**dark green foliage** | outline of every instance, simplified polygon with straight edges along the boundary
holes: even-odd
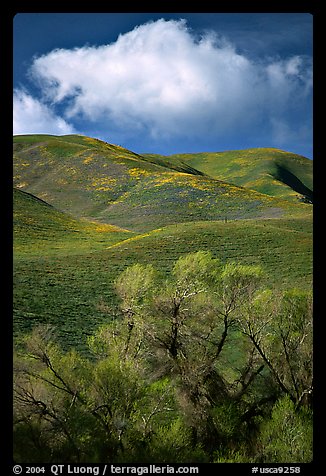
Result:
[[[36,328],[25,340],[24,347],[15,360],[15,461],[20,462],[61,462],[174,463],[246,461],[269,462],[303,462],[311,460],[311,397],[312,393],[311,354],[311,310],[309,293],[297,290],[285,291],[279,297],[263,287],[264,276],[260,267],[230,263],[224,265],[209,252],[196,252],[182,257],[173,264],[169,277],[158,274],[152,266],[136,264],[124,270],[114,283],[120,300],[120,316],[104,326],[88,339],[90,355],[86,358],[73,351],[64,353],[56,343],[51,327]],[[23,445],[26,435],[30,435],[28,445]]]
[[[296,411],[295,405],[287,395],[276,403],[273,409],[270,419],[262,423],[260,436],[258,442],[261,454],[260,458],[261,462],[276,463],[296,463],[309,462],[313,461],[312,446],[313,441],[312,422],[311,413],[306,408],[300,411]]]
[[[313,203],[313,191],[306,186],[299,178],[283,165],[276,162],[275,167],[276,165],[276,171],[273,176],[279,181],[284,184],[289,186],[293,190],[299,194],[309,203]]]

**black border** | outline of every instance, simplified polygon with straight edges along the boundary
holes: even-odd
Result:
[[[323,167],[323,157],[321,145],[321,99],[322,85],[321,64],[323,39],[321,34],[323,29],[322,1],[290,1],[277,2],[227,1],[223,0],[215,4],[200,2],[200,10],[193,9],[191,4],[183,5],[167,2],[157,2],[153,5],[138,6],[138,11],[123,11],[122,4],[115,4],[115,8],[105,2],[94,1],[89,3],[51,2],[46,3],[14,1],[0,8],[0,44],[1,60],[0,87],[2,155],[1,168],[2,219],[5,226],[2,230],[2,267],[3,275],[0,288],[2,292],[2,327],[0,348],[2,368],[1,405],[3,418],[1,419],[2,441],[0,452],[0,471],[6,475],[13,474],[12,443],[12,356],[13,352],[12,337],[12,224],[12,137],[13,45],[13,18],[18,13],[140,13],[151,12],[156,13],[163,12],[176,13],[180,12],[195,13],[309,13],[313,15],[314,33],[313,59],[314,63],[314,97],[313,101],[314,113],[313,139],[314,147],[314,301],[315,308],[314,337],[314,369],[315,373],[314,422],[314,461],[309,464],[284,464],[279,466],[300,466],[302,474],[319,474],[318,470],[323,461],[323,450],[324,428],[321,417],[323,408],[322,391],[323,376],[320,371],[323,367],[322,363],[324,356],[319,354],[324,342],[322,302],[321,297],[323,280],[321,272],[322,229]],[[232,464],[222,463],[216,469],[219,474],[224,475],[229,473],[243,475],[252,473],[251,468],[257,464],[243,463]],[[212,470],[212,464],[199,464],[199,475]],[[47,467],[45,474],[51,474],[49,465],[43,465]],[[278,466],[261,464],[258,468]]]

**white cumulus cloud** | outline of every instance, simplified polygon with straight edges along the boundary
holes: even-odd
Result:
[[[284,122],[284,113],[311,90],[311,66],[306,58],[297,56],[284,60],[255,61],[238,52],[230,42],[211,33],[198,38],[188,28],[184,20],[168,21],[162,19],[136,27],[133,31],[120,35],[114,43],[100,46],[88,46],[72,49],[57,49],[34,60],[31,70],[32,77],[41,90],[43,104],[20,93],[16,99],[21,116],[15,115],[18,130],[22,128],[25,121],[30,122],[29,128],[42,125],[48,120],[48,128],[66,130],[77,120],[83,120],[106,127],[109,135],[111,130],[124,130],[126,135],[148,134],[152,137],[194,137],[204,135],[222,135],[235,128],[244,131],[264,121],[276,122],[280,115]],[[51,104],[60,104],[64,112],[64,120],[51,114]]]
[[[68,134],[74,132],[74,127],[68,124],[63,118],[56,116],[50,108],[45,104],[36,99],[26,92],[22,90],[17,90],[14,92],[13,105],[13,131],[14,135],[19,134],[48,133],[46,134]]]

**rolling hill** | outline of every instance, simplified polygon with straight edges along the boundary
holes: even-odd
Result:
[[[138,232],[144,232],[162,226],[193,221],[256,218],[266,218],[301,213],[307,206],[297,200],[288,200],[289,196],[298,195],[293,189],[271,176],[265,176],[264,192],[248,187],[248,175],[254,181],[257,189],[260,175],[261,162],[257,159],[249,161],[246,157],[246,164],[250,163],[250,168],[243,183],[236,184],[238,175],[225,174],[225,165],[219,167],[217,161],[210,156],[208,160],[198,157],[187,161],[169,157],[166,162],[162,157],[142,156],[112,144],[81,136],[15,136],[14,141],[14,184],[17,188],[33,194],[59,209],[72,215],[115,225]],[[284,195],[276,196],[266,193],[266,188],[275,188],[274,181],[288,192]],[[297,181],[302,182],[301,174]],[[228,161],[225,157],[223,164]]]
[[[147,159],[155,161],[164,160],[172,166],[185,166],[194,168],[206,175],[257,191],[268,195],[296,201],[300,198],[304,198],[311,202],[313,201],[312,161],[302,156],[273,148],[257,148],[255,149],[237,150],[224,152],[187,154],[178,154],[166,157],[157,155],[146,154]]]
[[[255,265],[260,264],[266,273],[266,285],[279,288],[296,286],[308,290],[312,283],[312,224],[311,217],[298,217],[293,219],[237,220],[226,223],[221,221],[202,221],[168,226],[142,234],[122,237],[121,241],[112,242],[112,232],[101,233],[102,242],[98,243],[99,237],[94,234],[80,235],[61,242],[51,241],[40,246],[40,240],[33,240],[17,247],[15,254],[14,295],[14,331],[16,340],[38,323],[48,323],[56,326],[58,336],[65,346],[74,346],[83,350],[86,346],[86,339],[96,327],[114,318],[117,301],[113,288],[113,283],[116,278],[127,266],[137,263],[152,264],[163,273],[168,273],[172,262],[185,253],[201,250],[210,251],[224,263],[232,261]],[[22,227],[18,234],[23,235]]]
[[[79,253],[88,249],[98,249],[131,237],[133,233],[111,225],[76,219],[69,215],[56,209],[44,201],[26,192],[15,189],[13,191],[13,204],[14,212],[13,216],[14,234],[14,244],[16,257],[25,251],[29,255],[43,251],[47,254],[54,253],[59,250],[60,252]]]
[[[246,264],[261,264],[265,270],[267,286],[310,288],[312,283],[312,205],[298,200],[298,196],[310,198],[307,190],[296,191],[298,183],[312,191],[312,167],[309,160],[284,152],[261,149],[180,156],[139,155],[115,145],[82,136],[57,136],[33,135],[14,137],[14,333],[16,342],[37,323],[55,324],[61,342],[67,347],[72,346],[84,350],[87,336],[99,325],[114,317],[116,300],[112,282],[126,266],[137,262],[151,263],[163,273],[169,273],[170,263],[185,253],[201,250],[210,251],[223,262],[237,261]],[[259,181],[264,179],[265,186],[259,190]]]

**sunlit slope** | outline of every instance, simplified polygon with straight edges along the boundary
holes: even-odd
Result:
[[[177,157],[174,165],[172,159],[166,163],[161,159],[141,156],[118,146],[82,136],[18,136],[14,137],[14,181],[17,188],[33,194],[61,210],[78,217],[83,217],[141,232],[172,224],[203,220],[225,220],[274,217],[292,214],[296,215],[304,212],[309,205],[285,200],[229,183],[217,173],[215,177],[206,170],[204,156],[196,159],[198,163],[184,163]],[[253,160],[257,167],[260,162]],[[233,175],[231,182],[235,182]]]
[[[309,216],[301,218],[233,221],[229,222],[198,222],[172,225],[137,236],[129,236],[117,243],[107,244],[106,248],[95,251],[85,248],[82,239],[80,252],[67,254],[57,249],[47,254],[44,249],[37,254],[36,250],[25,248],[23,253],[18,254],[15,261],[14,326],[14,334],[18,337],[38,323],[46,323],[55,325],[60,338],[65,345],[81,348],[86,345],[87,335],[91,334],[97,326],[114,318],[117,300],[113,287],[114,280],[126,267],[136,263],[152,264],[162,273],[170,271],[173,262],[186,253],[201,250],[210,251],[223,262],[235,261],[244,264],[261,265],[265,271],[266,285],[280,289],[294,286],[310,290],[312,279],[312,220]],[[78,241],[74,245],[78,249]]]
[[[305,178],[302,168],[286,154],[280,163],[281,151],[277,152],[278,172],[283,178],[283,182],[268,174],[264,176],[266,181],[264,190],[251,190],[250,180],[256,184],[268,168],[275,170],[275,160],[260,157],[258,149],[240,159],[232,156],[240,151],[227,152],[217,169],[215,154],[190,154],[187,160],[183,157],[142,156],[115,145],[78,135],[62,136],[31,135],[14,137],[14,181],[17,188],[14,192],[14,336],[18,338],[39,323],[53,324],[57,329],[61,341],[68,346],[85,347],[87,337],[99,325],[115,317],[116,298],[112,284],[122,270],[134,263],[151,263],[162,273],[169,272],[171,262],[188,252],[202,250],[210,251],[224,262],[234,261],[246,264],[258,264],[264,266],[267,286],[311,288],[312,277],[312,206],[297,199],[297,193],[284,183],[289,178],[288,169],[310,190],[308,166]],[[283,187],[283,192],[275,196],[268,195],[270,191],[276,195],[277,187]]]
[[[163,172],[158,175],[151,175],[143,176],[139,184],[133,187],[131,191],[124,194],[117,200],[99,213],[97,217],[104,222],[109,222],[139,232],[146,231],[169,225],[196,221],[219,220],[225,221],[258,218],[272,218],[305,213],[311,206],[303,204],[293,204],[288,201],[269,196],[261,193],[204,176],[192,175],[179,172]]]
[[[213,152],[189,154],[179,154],[165,157],[156,155],[147,155],[148,160],[161,163],[165,161],[170,166],[186,166],[191,167],[211,177],[229,182],[273,196],[291,200],[295,202],[302,198],[312,201],[313,181],[313,165],[312,161],[302,156],[273,148],[254,148],[256,149],[235,150],[223,152]]]
[[[210,251],[224,262],[236,261],[245,264],[254,264],[261,265],[266,273],[266,282],[278,286],[309,286],[312,281],[312,216],[307,215],[296,218],[287,218],[233,221],[227,223],[219,221],[195,222],[169,226],[127,239],[122,242],[111,245],[108,250],[115,257],[128,255],[129,259],[138,260],[146,263],[154,260],[160,263],[160,268],[165,268],[171,260],[177,259],[183,252],[195,252],[199,250]]]
[[[48,254],[59,252],[68,253],[78,253],[100,249],[134,235],[127,231],[111,225],[94,223],[83,220],[78,220],[67,214],[57,210],[52,206],[32,195],[20,190],[14,189],[13,194],[13,205],[14,213],[13,217],[14,233],[14,252],[16,257],[21,254],[32,256],[41,252]]]
[[[30,135],[30,136],[14,136],[14,184],[17,188],[31,193],[62,210],[77,216],[96,218],[103,209],[133,187],[139,180],[138,171],[152,173],[160,171],[162,167],[146,163],[138,155],[118,146],[82,136],[62,136]]]

